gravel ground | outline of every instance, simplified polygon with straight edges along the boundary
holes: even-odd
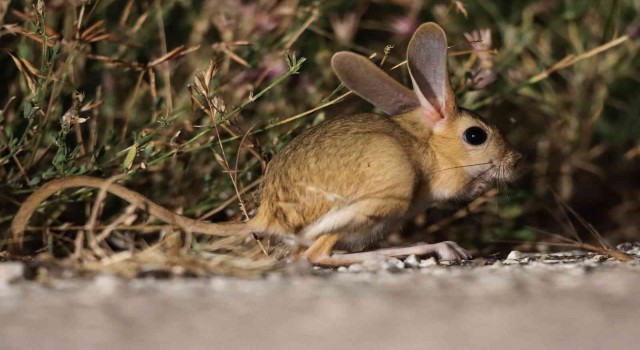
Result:
[[[0,350],[34,349],[397,349],[640,349],[640,260],[623,263],[592,254],[526,255],[513,252],[506,261],[478,262],[465,266],[442,266],[431,260],[377,261],[340,271],[316,270],[294,265],[286,272],[255,280],[227,278],[154,280],[150,279],[125,280],[109,275],[100,275],[92,279],[53,279],[44,284],[21,279],[22,264],[0,263]]]

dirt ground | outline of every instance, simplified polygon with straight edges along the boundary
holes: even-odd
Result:
[[[602,256],[586,255],[579,256],[551,255],[535,258],[519,257],[501,262],[463,266],[434,265],[432,261],[423,261],[421,267],[414,262],[359,266],[350,270],[333,271],[299,268],[253,280],[228,278],[155,280],[151,279],[126,280],[103,274],[90,280],[54,279],[45,284],[20,279],[20,265],[6,263],[0,265],[0,350],[36,349],[495,349],[640,349],[640,261],[621,263]]]

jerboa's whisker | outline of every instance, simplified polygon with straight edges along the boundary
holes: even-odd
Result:
[[[490,161],[488,162],[479,163],[473,164],[456,166],[442,169],[433,172],[430,174],[433,174],[449,170],[464,168],[477,166],[486,165],[490,165],[494,163]]]

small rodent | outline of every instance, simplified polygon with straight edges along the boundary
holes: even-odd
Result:
[[[310,244],[303,255],[316,265],[337,266],[360,262],[377,254],[387,256],[432,255],[445,260],[471,259],[470,254],[453,242],[384,249],[362,253],[331,254],[334,247],[357,251],[376,243],[405,220],[425,210],[430,202],[458,198],[470,198],[480,194],[496,181],[506,182],[512,179],[519,154],[510,147],[496,128],[469,111],[457,106],[448,75],[447,60],[447,43],[444,31],[436,23],[425,23],[417,29],[407,48],[407,63],[414,90],[404,87],[365,57],[349,52],[337,52],[332,59],[333,70],[348,88],[389,115],[358,114],[331,119],[305,131],[286,146],[269,164],[261,186],[261,202],[256,215],[246,223],[220,224],[195,220],[177,214],[152,202],[141,194],[99,178],[78,176],[49,181],[25,200],[12,222],[13,239],[18,250],[28,220],[41,202],[58,191],[73,187],[88,187],[101,188],[128,201],[158,218],[192,232],[225,236],[254,233],[260,235],[291,237]]]

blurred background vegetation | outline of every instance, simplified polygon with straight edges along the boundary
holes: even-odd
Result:
[[[217,221],[244,219],[241,204],[250,215],[258,203],[257,184],[271,156],[304,129],[336,115],[373,110],[371,106],[341,89],[328,63],[334,51],[351,50],[371,57],[405,84],[409,83],[403,61],[408,39],[420,23],[433,20],[444,28],[449,38],[451,79],[462,105],[473,109],[498,124],[517,149],[526,154],[521,179],[507,188],[497,189],[470,203],[440,203],[388,239],[390,243],[452,239],[486,256],[514,247],[514,241],[558,242],[545,231],[572,236],[574,230],[588,242],[591,224],[611,245],[640,238],[640,58],[640,1],[628,0],[453,1],[449,0],[305,1],[292,0],[110,1],[5,1],[0,1],[0,231],[0,252],[6,248],[9,224],[23,199],[48,180],[82,173],[106,178],[124,174],[123,183],[165,206],[189,216]],[[208,257],[209,265],[254,264],[269,246],[252,241],[188,239],[110,196],[101,207],[97,221],[85,225],[94,207],[95,191],[73,190],[49,199],[32,221],[26,244],[39,256],[73,257],[77,261],[104,265],[104,260],[132,261],[153,250],[159,264],[199,266],[196,258]],[[176,251],[177,261],[167,257],[166,251]],[[78,235],[88,229],[97,235]]]

